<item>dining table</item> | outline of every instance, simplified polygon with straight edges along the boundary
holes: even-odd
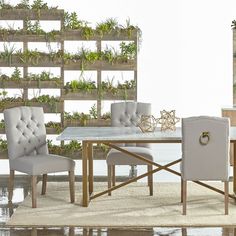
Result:
[[[182,134],[181,127],[176,127],[176,129],[163,131],[158,127],[152,132],[142,132],[139,127],[66,127],[63,131],[56,139],[60,141],[70,141],[74,140],[82,142],[82,206],[86,207],[89,206],[90,201],[96,198],[136,181],[153,174],[159,171],[164,170],[181,177],[181,173],[169,167],[181,162],[181,157],[178,156],[176,160],[170,162],[164,165],[151,160],[149,160],[137,154],[126,151],[128,150],[123,149],[121,144],[128,143],[182,143]],[[120,151],[154,166],[155,168],[152,170],[121,183],[118,184],[104,191],[96,193],[94,191],[93,156],[93,148],[94,144],[102,144]],[[236,201],[236,127],[230,127],[230,141],[233,145],[233,192],[228,195]],[[196,183],[208,188],[221,194],[225,192],[215,187],[200,181],[193,181]]]

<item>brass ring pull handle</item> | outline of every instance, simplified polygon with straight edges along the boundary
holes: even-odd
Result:
[[[210,135],[208,131],[206,132],[202,132],[202,133],[199,138],[199,143],[202,145],[207,145],[209,143],[210,139]]]

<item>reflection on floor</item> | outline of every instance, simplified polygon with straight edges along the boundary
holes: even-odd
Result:
[[[56,236],[54,235],[63,236],[104,236],[169,236],[236,236],[236,230],[233,228],[223,228],[219,227],[209,228],[163,228],[163,227],[135,229],[125,228],[98,228],[100,229],[92,228],[66,227],[55,227],[47,228],[43,227],[37,228],[18,228],[10,228],[5,226],[5,223],[13,213],[19,204],[27,195],[29,191],[29,181],[20,182],[16,182],[15,187],[13,201],[13,205],[9,208],[7,196],[8,194],[6,184],[0,181],[0,236]]]

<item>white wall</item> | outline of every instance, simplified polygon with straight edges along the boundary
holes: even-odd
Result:
[[[231,21],[236,18],[235,10],[236,6],[236,1],[232,0],[223,1],[221,0],[148,0],[144,1],[138,0],[90,0],[78,1],[52,0],[47,2],[63,8],[68,11],[77,11],[80,17],[90,22],[97,22],[109,17],[115,17],[122,23],[129,17],[133,23],[138,25],[142,29],[143,35],[143,40],[139,58],[138,99],[144,101],[150,101],[153,105],[153,113],[158,115],[160,110],[165,109],[176,109],[177,113],[180,117],[203,114],[216,115],[220,115],[221,107],[232,105],[232,38]]]
[[[143,40],[139,56],[138,93],[138,100],[151,102],[153,105],[153,114],[158,115],[160,110],[165,109],[176,109],[177,115],[181,117],[193,115],[207,114],[210,115],[220,115],[221,107],[232,105],[232,38],[231,21],[236,18],[235,10],[236,6],[236,1],[232,0],[223,1],[219,0],[115,0],[83,0],[77,1],[67,0],[47,0],[48,5],[55,5],[68,11],[76,11],[80,18],[92,23],[93,25],[110,17],[116,18],[120,23],[124,23],[127,18],[130,18],[132,23],[137,25],[142,29],[143,35]],[[20,1],[15,0],[11,0],[12,5]]]

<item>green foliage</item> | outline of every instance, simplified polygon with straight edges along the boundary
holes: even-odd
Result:
[[[116,86],[114,86],[114,77],[111,79],[106,78],[108,79],[106,80],[101,82],[101,92],[102,94],[106,92],[109,93],[113,94],[114,95],[118,93],[118,90]]]
[[[41,0],[34,0],[32,6],[31,4],[31,9],[35,10],[48,9],[50,8],[48,6],[47,3],[45,3]]]
[[[62,132],[62,127],[60,122],[53,122],[51,121],[45,124],[45,126],[49,128],[54,128],[55,129],[57,134],[58,134]]]
[[[78,17],[76,12],[72,12],[72,13],[65,12],[64,17],[64,27],[65,29],[76,30],[81,29],[85,24],[85,22],[83,21],[78,20]]]
[[[60,100],[60,98],[58,97],[56,97],[48,95],[42,95],[37,97],[36,97],[30,100],[32,102],[36,102],[45,104],[49,105],[50,108],[52,112],[57,112],[57,102],[61,101]]]
[[[81,30],[81,36],[83,37],[87,40],[88,40],[92,37],[94,36],[94,29],[93,31],[92,27],[90,27],[86,25],[82,27]]]
[[[116,19],[112,18],[109,18],[105,21],[97,24],[96,28],[96,32],[101,36],[99,37],[103,37],[105,33],[106,34],[109,34],[118,27],[118,23]]]
[[[35,35],[45,34],[45,31],[41,28],[39,20],[37,20],[37,22],[36,20],[33,24],[32,21],[26,21],[26,26],[27,34],[37,34]]]
[[[53,80],[58,82],[59,84],[60,80],[60,77],[57,77],[53,76],[53,74],[49,72],[45,71],[43,71],[39,74],[34,74],[30,73],[26,78],[28,80],[34,80],[47,81],[51,81]]]
[[[38,65],[39,61],[42,55],[43,57],[44,53],[42,53],[36,50],[28,50],[28,49],[23,52],[20,49],[16,54],[19,58],[21,62],[25,64],[29,64]]]
[[[0,53],[0,58],[7,62],[10,67],[11,67],[12,62],[12,58],[13,54],[15,51],[15,47],[14,45],[10,46],[11,45],[7,46],[6,44],[2,45],[4,46],[4,51]]]
[[[122,83],[118,82],[117,88],[120,89],[135,89],[136,87],[136,85],[135,80],[128,80],[130,81],[127,80],[125,81],[123,82],[125,83]]]
[[[4,151],[7,150],[7,141],[2,139],[0,139],[0,151]]]
[[[30,9],[30,7],[29,0],[21,0],[21,2],[16,5],[15,8],[18,9]]]
[[[77,90],[81,90],[86,92],[90,92],[94,89],[96,89],[95,81],[87,80],[83,78],[79,80],[72,80],[71,82],[67,82],[65,86],[66,91],[69,92],[69,91],[76,92]]]
[[[95,104],[90,108],[89,113],[92,119],[97,119],[98,118],[98,114],[96,104]]]
[[[12,81],[13,80],[17,80],[18,82],[21,78],[21,72],[19,68],[15,67],[15,68],[11,76]]]
[[[14,7],[9,4],[4,1],[6,0],[1,0],[0,3],[0,9],[14,9],[12,8]]]
[[[0,127],[1,129],[5,128],[5,123],[3,119],[0,121]]]
[[[106,119],[111,119],[111,112],[107,112],[101,115],[101,119],[108,120]]]
[[[121,42],[120,45],[121,52],[121,56],[125,58],[126,59],[134,59],[136,56],[137,47],[136,46],[134,42],[133,42],[126,44],[125,42]]]

